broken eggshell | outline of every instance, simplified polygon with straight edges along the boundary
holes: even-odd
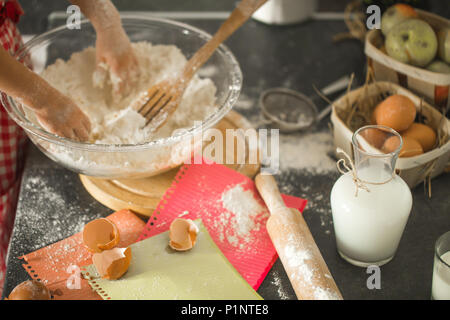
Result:
[[[129,267],[131,260],[132,256],[131,252],[131,248],[114,248],[110,250],[106,250],[99,253],[95,253],[92,258],[93,263],[97,271],[102,278],[112,280],[118,279],[125,274]]]
[[[104,250],[108,250],[113,248],[119,243],[120,239],[119,231],[115,224],[111,221],[105,218],[101,218],[92,221],[85,225],[83,232],[83,241],[85,245],[90,251],[98,253]]]
[[[179,251],[184,251],[192,249],[196,242],[196,238],[199,231],[198,227],[196,225],[192,220],[188,219],[177,218],[172,221],[170,226],[169,235],[170,240],[169,245],[172,249]]]
[[[14,288],[9,295],[8,300],[52,300],[51,294],[47,287],[43,283],[36,280],[28,280],[21,283]]]

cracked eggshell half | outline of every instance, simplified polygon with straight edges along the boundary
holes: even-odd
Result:
[[[173,249],[177,251],[186,251],[191,249],[194,247],[199,230],[196,224],[192,220],[188,219],[177,218],[172,221],[170,226],[169,233],[170,243],[169,241],[169,246]]]
[[[92,258],[93,263],[97,271],[102,278],[112,280],[118,279],[124,275],[128,269],[132,258],[131,248],[114,248],[110,250],[106,250],[99,253],[95,253]]]
[[[83,232],[83,242],[88,249],[92,252],[98,253],[104,250],[108,250],[113,248],[119,243],[120,239],[119,231],[115,224],[111,221],[105,218],[101,218],[92,221],[85,225]]]

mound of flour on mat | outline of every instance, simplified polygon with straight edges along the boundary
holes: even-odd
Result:
[[[174,130],[181,128],[188,128],[193,126],[195,121],[202,121],[216,110],[215,101],[216,87],[210,79],[193,78],[185,92],[177,110],[157,132],[152,134],[149,128],[145,126],[145,118],[130,107],[130,103],[143,92],[162,80],[175,75],[183,68],[187,60],[180,50],[176,46],[168,45],[153,45],[147,42],[138,42],[132,44],[139,65],[140,73],[139,78],[131,93],[118,101],[113,101],[111,93],[111,86],[106,86],[101,89],[94,87],[93,76],[96,66],[96,59],[95,48],[90,47],[72,55],[68,61],[59,60],[46,68],[41,75],[51,84],[60,91],[73,99],[77,104],[90,118],[92,127],[91,142],[106,144],[131,144],[147,142],[158,138],[171,136]]]
[[[255,230],[258,231],[262,226],[261,220],[269,216],[267,209],[260,204],[254,197],[252,191],[243,189],[242,185],[239,184],[225,191],[221,196],[220,202],[227,211],[224,211],[216,222],[216,224],[219,228],[219,237],[222,242],[226,238],[229,243],[235,247],[239,245],[242,248],[244,244],[252,241],[251,232]],[[224,226],[227,224],[231,227],[227,231]]]

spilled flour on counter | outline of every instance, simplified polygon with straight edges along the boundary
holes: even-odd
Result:
[[[305,170],[313,174],[325,174],[329,172],[336,171],[336,162],[327,155],[334,152],[333,136],[328,132],[314,132],[316,133],[311,133],[284,135],[280,135],[280,170],[292,169]]]
[[[289,299],[289,295],[286,292],[282,284],[281,278],[279,276],[278,272],[274,272],[274,280],[270,282],[277,287],[277,293],[281,300],[287,300]]]
[[[289,170],[296,170],[304,172],[311,175],[326,175],[332,172],[337,172],[336,163],[337,159],[334,159],[335,148],[332,133],[328,130],[321,129],[319,132],[312,129],[309,131],[285,134],[280,132],[279,137],[279,157],[280,171],[285,172]],[[272,129],[274,128],[264,119],[260,113],[248,118],[253,126],[258,128],[261,127]],[[251,105],[251,101],[246,100],[245,95],[241,94],[244,97],[243,104]],[[270,150],[267,151],[270,155]],[[235,105],[238,107],[239,103]]]
[[[221,196],[220,203],[226,211],[223,212],[215,223],[215,225],[218,229],[220,234],[219,238],[222,242],[226,239],[232,246],[243,248],[245,244],[251,241],[250,235],[252,231],[259,231],[263,225],[261,220],[265,220],[269,215],[268,210],[255,199],[251,190],[244,190],[241,184],[238,184],[224,191]],[[226,224],[227,225],[232,227],[229,230],[225,229]]]
[[[27,252],[23,251],[21,247],[18,248],[19,252],[14,252],[18,256],[28,253],[63,239],[71,235],[81,231],[86,223],[95,218],[100,216],[92,213],[89,209],[83,209],[76,204],[79,199],[76,193],[70,194],[61,189],[54,186],[49,179],[44,178],[46,173],[45,169],[40,169],[36,174],[30,175],[25,178],[21,193],[27,197],[27,201],[20,201],[18,204],[18,210],[21,214],[16,217],[16,223],[17,231],[13,232],[14,243],[26,243]],[[90,207],[95,206],[95,201],[83,205]],[[65,219],[61,219],[60,212],[64,212]],[[71,197],[74,201],[68,201],[66,197]],[[67,181],[67,176],[61,177]],[[72,187],[68,185],[68,190]],[[30,244],[30,239],[34,240]]]

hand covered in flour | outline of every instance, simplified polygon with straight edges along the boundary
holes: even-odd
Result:
[[[91,129],[90,121],[88,118],[70,98],[54,90],[49,96],[48,99],[43,107],[38,107],[35,111],[36,116],[40,124],[47,130],[57,135],[79,141],[86,141],[89,137]]]
[[[138,64],[130,42],[122,26],[120,15],[118,11],[110,0],[95,1],[89,0],[69,0],[75,5],[79,6],[84,15],[90,20],[96,31],[97,36],[96,47],[96,56],[97,68],[93,76],[93,80],[94,86],[101,88],[108,84],[112,86],[113,92],[113,97],[116,101],[121,97],[127,95],[131,90],[138,79],[139,73]]]
[[[89,120],[86,116],[71,99],[60,92],[38,75],[23,65],[0,47],[0,90],[15,98],[17,102],[25,105],[34,111],[37,118],[41,125],[47,130],[58,135],[77,140],[87,140],[89,136],[91,126]]]
[[[138,64],[130,42],[121,25],[119,25],[102,30],[97,30],[96,53],[97,68],[94,74],[94,85],[102,88],[107,83],[111,84],[113,91],[113,98],[116,100],[123,96],[129,94],[135,83],[138,79],[139,73]]]

